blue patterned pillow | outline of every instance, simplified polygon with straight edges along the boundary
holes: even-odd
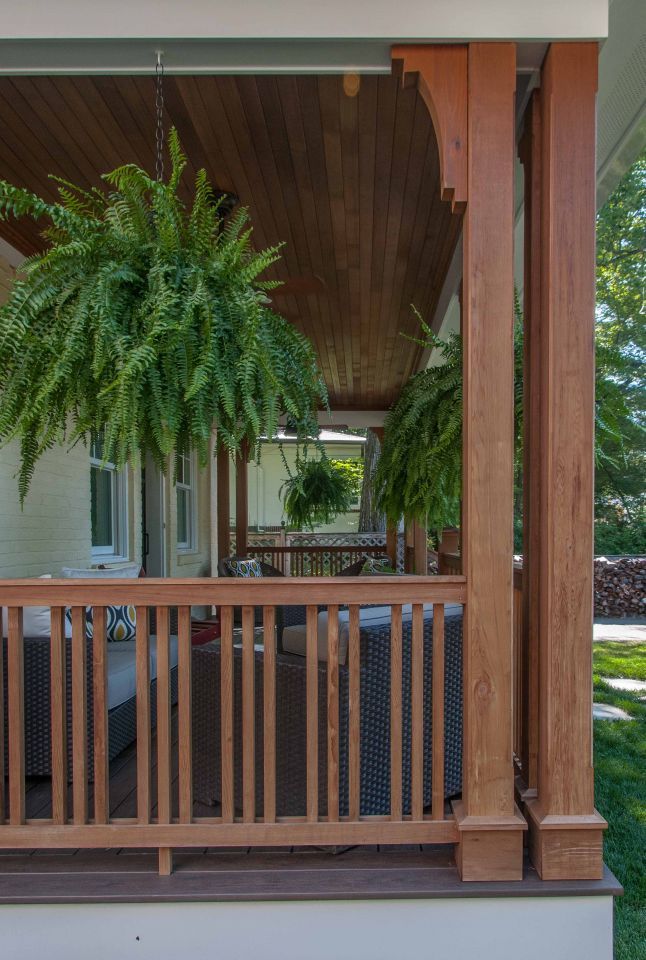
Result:
[[[134,606],[107,606],[106,611],[106,637],[109,642],[132,640],[136,638],[136,614]],[[89,606],[86,610],[86,635],[89,639],[93,638],[93,609]],[[71,623],[71,609],[67,608],[66,613],[67,620]]]
[[[231,577],[252,578],[262,578],[263,576],[261,565],[258,560],[254,558],[246,559],[238,559],[230,558],[224,561],[225,568]]]

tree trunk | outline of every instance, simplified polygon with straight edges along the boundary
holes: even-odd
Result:
[[[364,474],[360,504],[359,525],[359,532],[384,532],[386,527],[385,516],[376,509],[375,475],[381,449],[379,439],[370,428],[367,432],[366,442],[364,448]]]

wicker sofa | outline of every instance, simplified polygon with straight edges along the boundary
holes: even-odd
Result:
[[[361,815],[384,815],[390,812],[390,623],[360,627],[361,659],[361,760],[360,805]],[[277,813],[282,816],[305,815],[306,798],[306,671],[304,658],[287,654],[278,654],[276,679]],[[195,798],[210,805],[219,802],[221,793],[220,700],[220,645],[212,645],[193,650],[193,753]],[[460,793],[462,760],[462,607],[452,606],[446,608],[445,633],[446,666],[445,695],[445,796]],[[411,717],[410,679],[411,675],[411,619],[405,615],[403,629],[403,813],[410,813]],[[431,608],[424,614],[424,805],[430,804],[432,783],[431,702],[433,617]],[[348,667],[339,666],[340,707],[340,815],[348,813]],[[241,650],[234,649],[234,799],[237,808],[242,804]],[[256,767],[256,807],[259,816],[263,803],[262,753],[263,747],[262,652],[255,653],[256,707],[255,711]],[[326,736],[326,699],[327,665],[319,664],[319,809],[325,814],[327,801]]]
[[[51,776],[51,726],[50,637],[24,637],[24,706],[25,772],[27,776]],[[134,694],[135,662],[134,641],[108,643],[108,700],[115,704],[108,712],[108,740],[109,760],[113,759],[136,740],[136,698]],[[87,640],[87,707],[88,775],[92,780],[93,772],[93,679],[92,640]],[[68,774],[71,780],[72,732],[71,726],[72,708],[71,677],[72,669],[71,638],[66,640],[66,667]],[[7,642],[5,638],[4,649],[5,758],[8,757],[7,742],[8,732],[7,717]],[[177,702],[176,638],[171,640],[172,661],[174,665],[171,672],[171,694],[173,703]],[[151,683],[151,723],[156,724],[156,696],[157,682],[154,678]],[[151,675],[156,675],[155,637],[151,634]]]

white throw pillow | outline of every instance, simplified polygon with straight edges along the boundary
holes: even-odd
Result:
[[[61,573],[63,578],[78,579],[113,578],[121,578],[136,579],[139,575],[141,568],[138,563],[128,563],[120,566],[103,569],[82,569],[63,567]]]
[[[49,638],[51,634],[51,615],[49,607],[36,606],[23,608],[23,638]],[[8,614],[7,607],[2,607],[2,616],[3,638],[8,637]],[[65,637],[71,637],[71,625],[65,618]],[[45,574],[37,579],[51,579],[51,574]]]

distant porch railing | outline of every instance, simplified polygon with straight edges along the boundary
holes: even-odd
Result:
[[[312,578],[233,580],[29,580],[0,582],[0,603],[8,609],[7,661],[0,670],[6,678],[8,737],[7,778],[0,777],[0,848],[58,848],[157,847],[161,872],[170,872],[172,847],[452,843],[459,839],[455,822],[445,807],[445,605],[465,602],[465,582],[461,576],[437,577]],[[276,607],[294,604],[306,604],[305,710],[301,717],[306,737],[306,808],[300,816],[280,816],[277,811],[277,742],[281,704],[277,683]],[[136,608],[136,817],[111,817],[107,683],[107,607],[130,604]],[[362,764],[361,637],[360,606],[390,605],[388,722],[390,807],[384,815],[362,815],[359,802]],[[51,607],[51,817],[26,818],[23,609],[34,605]],[[194,750],[195,719],[190,606],[219,606],[222,630],[217,688],[205,694],[218,700],[220,715],[217,751],[207,758]],[[347,704],[347,814],[341,814],[339,672],[340,605],[348,605]],[[221,792],[219,816],[195,816],[192,792],[196,763],[218,764]],[[173,787],[170,609],[178,611],[177,784]],[[424,809],[425,733],[432,728],[432,803]],[[156,707],[151,717],[150,612],[156,617]],[[327,611],[326,663],[321,665],[316,619],[322,607]],[[425,605],[432,605],[432,690],[424,687],[429,651]],[[263,608],[263,644],[258,650],[254,629],[254,606]],[[233,608],[242,607],[240,646],[234,645]],[[324,812],[319,798],[319,773],[322,762],[327,784]],[[86,637],[86,608],[93,610],[93,638]],[[243,801],[237,808],[233,784],[241,775]],[[71,609],[72,638],[65,640],[65,609]],[[264,801],[257,804],[256,779],[260,767]],[[257,709],[262,710],[262,746],[257,735]],[[404,726],[410,731],[410,746],[403,747]],[[153,756],[151,731],[156,724],[156,750]],[[410,797],[410,811],[405,811],[404,792]],[[66,756],[71,723],[71,757]],[[0,746],[5,743],[5,730],[0,728]],[[0,723],[3,727],[5,712],[0,703]],[[68,795],[68,769],[72,786]]]
[[[286,574],[295,577],[318,577],[338,575],[342,570],[367,556],[385,556],[385,546],[323,545],[298,545],[282,546],[268,544],[264,545],[248,546],[247,551],[248,555],[270,564]]]

